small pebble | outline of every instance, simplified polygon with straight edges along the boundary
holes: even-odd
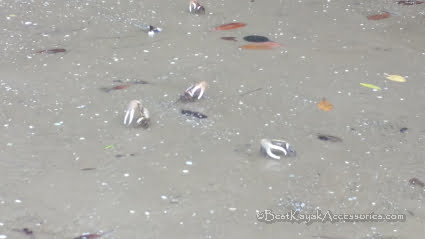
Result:
[[[322,134],[318,134],[317,136],[319,140],[325,141],[336,142],[342,142],[342,139],[336,136]]]
[[[3,234],[4,235],[0,235],[0,239],[6,239],[7,237],[7,236]]]
[[[63,121],[58,122],[54,123],[55,126],[59,126],[63,124]]]
[[[425,187],[425,183],[423,182],[419,179],[415,177],[413,179],[412,177],[409,181],[409,184],[412,185],[417,185],[421,187]]]

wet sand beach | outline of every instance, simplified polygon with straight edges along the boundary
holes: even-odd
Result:
[[[288,1],[230,0],[200,2],[206,9],[205,15],[189,14],[187,1],[77,1],[62,2],[0,1],[1,22],[0,97],[0,238],[75,238],[83,234],[115,230],[102,238],[245,238],[420,239],[425,233],[424,187],[419,182],[425,181],[424,157],[425,153],[425,70],[425,4],[405,6],[394,1]],[[268,209],[283,214],[295,210],[302,214],[315,214],[318,210],[340,214],[405,214],[406,222],[315,222],[311,224],[284,222],[264,223],[256,215]],[[123,122],[127,105],[131,100],[141,100],[151,113],[151,126],[147,129],[126,127]],[[274,160],[260,153],[260,142],[263,138],[287,140],[296,151],[297,155]],[[249,35],[265,36],[282,47],[266,50],[246,50],[239,47],[248,43],[242,38]],[[194,102],[175,102],[188,86],[201,81],[209,82],[204,97]],[[226,31],[211,31],[214,27],[233,22],[246,23],[244,27]],[[164,30],[151,37],[135,25],[149,24]],[[181,115],[182,109],[200,112],[209,118],[201,119]],[[324,98],[334,106],[329,112],[318,109],[318,103]],[[318,140],[318,133],[338,137],[340,142]],[[367,16],[389,12],[389,18],[370,21]],[[407,82],[388,81],[386,74],[403,76]],[[58,53],[37,52],[50,49],[66,49]],[[371,84],[382,88],[376,91],[359,83]],[[130,85],[116,90],[104,91],[120,85]],[[31,236],[23,233],[23,227],[32,230]],[[221,37],[234,37],[234,42]]]

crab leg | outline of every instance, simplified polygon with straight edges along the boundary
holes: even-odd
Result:
[[[200,90],[200,92],[198,98],[198,99],[202,99],[200,98],[202,97],[204,93],[204,89],[199,86]]]
[[[127,119],[130,113],[131,112],[127,110],[126,113],[124,120],[124,123],[126,126],[127,122],[126,124],[127,120]]]
[[[126,113],[124,121],[124,124],[127,124],[127,117],[128,119],[128,125],[130,125],[133,120],[134,115],[135,113],[135,109],[130,109],[132,110],[128,110]]]

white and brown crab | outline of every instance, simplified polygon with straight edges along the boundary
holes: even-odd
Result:
[[[291,154],[295,156],[296,156],[296,152],[291,147],[288,142],[287,142],[283,140],[277,140],[273,139],[273,140],[266,139],[262,139],[260,143],[261,145],[261,152],[265,153],[266,154],[270,157],[276,159],[280,159],[280,156],[277,155],[283,155],[287,156]]]
[[[193,101],[201,99],[208,85],[206,81],[202,81],[192,86],[191,86],[185,90],[184,94],[180,96],[180,101],[184,102]]]
[[[128,126],[132,125],[136,126],[140,126],[144,128],[145,128],[149,127],[150,123],[150,115],[148,109],[142,105],[141,101],[137,100],[132,100],[128,105],[126,112],[126,114],[124,120],[124,124]]]
[[[191,0],[189,6],[189,12],[196,14],[205,14],[205,8],[201,5],[195,0]]]

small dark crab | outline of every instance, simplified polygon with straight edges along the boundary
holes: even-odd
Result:
[[[189,12],[196,14],[205,14],[205,8],[201,5],[195,0],[191,0],[189,6]]]
[[[202,81],[192,86],[191,86],[185,90],[184,94],[180,96],[180,101],[184,102],[193,101],[201,99],[205,91],[207,86],[207,82],[206,81]]]
[[[141,101],[137,100],[132,100],[128,105],[126,113],[124,120],[124,124],[128,126],[132,125],[134,121],[134,126],[141,126],[145,128],[149,127],[150,123],[150,115],[148,109],[142,105]]]
[[[296,152],[289,144],[289,143],[283,140],[277,140],[273,139],[273,140],[266,139],[262,139],[260,145],[261,143],[261,152],[265,153],[266,154],[270,157],[276,159],[280,159],[280,155],[290,156],[291,155],[296,156]]]

